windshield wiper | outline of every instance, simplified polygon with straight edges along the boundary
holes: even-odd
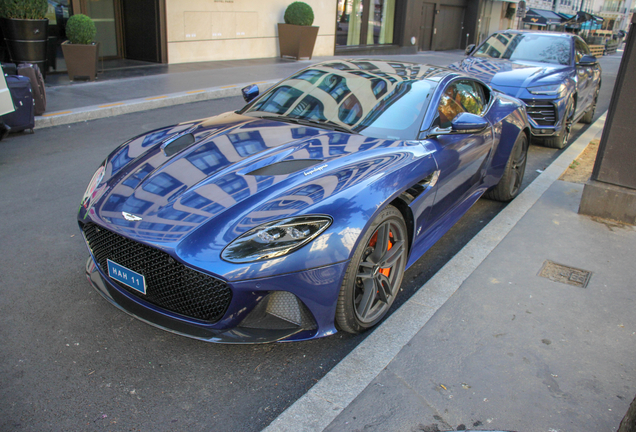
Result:
[[[329,120],[324,121],[316,120],[304,119],[300,118],[281,115],[277,115],[273,116],[259,116],[264,119],[285,122],[307,126],[317,127],[325,129],[353,134],[359,134],[351,129]]]

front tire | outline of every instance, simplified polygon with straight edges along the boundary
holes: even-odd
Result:
[[[496,201],[507,202],[515,198],[520,192],[527,161],[528,143],[528,139],[525,133],[521,131],[513,147],[502,177],[497,185],[486,192],[485,197]]]
[[[567,144],[569,138],[572,125],[572,118],[574,114],[574,101],[570,100],[566,109],[565,114],[565,119],[564,124],[561,130],[557,136],[553,137],[544,138],[540,141],[541,145],[551,148],[563,149]]]
[[[346,332],[356,334],[375,326],[387,313],[399,291],[407,259],[408,239],[406,224],[399,210],[390,205],[380,212],[362,238],[347,269],[341,288],[338,300],[335,319],[337,327]]]

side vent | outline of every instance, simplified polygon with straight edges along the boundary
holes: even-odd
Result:
[[[429,188],[435,185],[438,179],[439,175],[439,171],[435,171],[435,172],[431,174],[412,186],[404,192],[399,196],[409,205],[420,195]]]

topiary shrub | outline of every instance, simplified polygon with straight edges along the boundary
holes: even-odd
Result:
[[[0,0],[0,16],[5,18],[16,19],[44,19],[48,8],[47,0]]]
[[[516,12],[516,8],[510,4],[509,4],[507,9],[506,11],[505,18],[510,20],[514,18],[515,18]]]
[[[96,26],[91,18],[82,14],[75,14],[68,19],[66,26],[66,34],[71,44],[83,44],[85,45],[93,43],[96,33]]]
[[[288,6],[285,12],[284,17],[285,24],[289,24],[305,26],[312,26],[314,19],[314,15],[311,6],[306,3],[299,1],[295,1]]]

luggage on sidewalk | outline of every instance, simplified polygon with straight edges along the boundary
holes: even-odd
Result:
[[[29,78],[31,82],[32,92],[33,98],[35,102],[35,115],[42,115],[46,109],[46,95],[44,81],[42,74],[37,64],[22,63],[17,66],[17,75],[25,76]]]
[[[0,116],[14,111],[14,107],[13,100],[4,75],[0,73]]]
[[[17,68],[15,63],[8,63],[2,62],[4,63],[1,63],[2,70],[4,75],[17,75]]]
[[[10,128],[11,132],[18,132],[29,129],[33,132],[34,124],[34,102],[32,94],[30,79],[23,76],[5,76],[7,84],[10,91],[15,109],[15,111],[0,117],[0,121],[2,121]]]
[[[12,98],[9,90],[7,86],[6,81],[4,74],[0,74],[0,116],[14,111],[14,107]],[[9,129],[0,118],[0,140],[4,139],[9,133]]]

